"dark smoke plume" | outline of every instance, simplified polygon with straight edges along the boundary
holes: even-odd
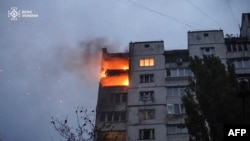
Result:
[[[80,42],[77,47],[65,47],[59,52],[59,56],[58,56],[62,63],[62,67],[66,70],[72,72],[80,77],[89,81],[98,81],[100,76],[100,69],[102,52],[102,48],[107,48],[109,52],[115,52],[119,51],[119,48],[117,44],[109,42],[107,39],[103,38],[94,38],[96,39],[85,40]]]

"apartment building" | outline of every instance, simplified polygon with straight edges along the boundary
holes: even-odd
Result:
[[[129,43],[129,52],[125,53],[110,53],[104,48],[101,69],[101,76],[98,94],[98,101],[96,111],[96,131],[97,135],[96,140],[119,141],[142,141],[146,140],[159,141],[189,141],[188,131],[184,124],[185,112],[185,108],[182,103],[181,98],[185,93],[185,88],[188,84],[188,79],[192,74],[188,67],[190,56],[197,56],[201,57],[205,55],[211,55],[218,56],[225,65],[227,61],[232,61],[235,65],[237,74],[241,77],[249,77],[250,71],[250,13],[244,13],[242,16],[242,23],[239,37],[235,36],[225,36],[222,30],[189,31],[187,34],[188,38],[188,49],[176,50],[164,50],[164,41],[156,41],[134,42]]]
[[[164,51],[164,41],[148,41],[146,42],[131,42],[129,45],[129,53],[108,53],[106,49],[103,49],[103,56],[101,70],[101,77],[98,95],[97,114],[96,122],[98,135],[99,135],[98,140],[115,140],[120,141],[151,140],[188,141],[188,131],[184,124],[185,108],[182,104],[181,97],[184,93],[184,90],[188,83],[188,77],[190,76],[190,72],[188,68],[188,59],[189,55],[187,50],[182,50]]]

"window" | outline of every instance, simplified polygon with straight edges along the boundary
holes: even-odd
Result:
[[[154,75],[152,74],[146,74],[144,75],[140,75],[140,83],[150,83],[154,82]]]
[[[203,35],[204,37],[208,37],[210,35],[208,33],[204,33]]]
[[[186,93],[185,92],[186,87],[167,87],[167,96],[182,96]]]
[[[139,110],[139,119],[141,120],[154,119],[155,117],[155,110],[153,109],[142,109],[144,110]]]
[[[147,48],[150,46],[149,44],[145,44],[144,47]]]
[[[235,52],[248,51],[249,50],[247,46],[247,43],[242,43],[244,44],[240,43],[235,43],[231,44],[227,44],[227,51],[230,52]]]
[[[139,64],[140,62],[140,67],[154,66],[154,58],[141,58]]]
[[[113,112],[104,112],[100,113],[100,121],[107,121],[111,122],[112,121],[116,122],[119,121],[125,121],[126,119],[126,112],[124,111],[115,111]]]
[[[145,102],[148,101],[153,101],[154,100],[154,96],[152,95],[154,95],[154,91],[141,91],[140,94],[140,100]]]
[[[184,124],[178,124],[176,125],[167,125],[167,134],[187,134],[188,132],[187,126],[186,128]]]
[[[122,96],[122,102],[127,102],[127,93],[123,93],[121,94]]]
[[[153,129],[140,129],[139,132],[139,139],[142,140],[148,140],[156,138],[155,137],[155,130]]]
[[[183,104],[167,104],[167,113],[170,115],[176,115],[185,114],[186,113],[185,108]]]
[[[201,48],[201,55],[215,55],[215,51],[214,47],[204,47],[206,48]]]
[[[123,102],[127,102],[127,93],[109,93],[111,94],[107,94],[102,96],[103,100],[102,101],[106,103],[104,104],[114,104],[114,103],[118,104]]]
[[[190,76],[190,69],[186,68],[176,68],[174,69],[167,69],[166,72],[166,76],[169,77],[185,77]]]
[[[235,66],[235,68],[250,68],[250,59],[236,59],[238,60],[234,60],[233,62]]]
[[[100,121],[106,121],[106,114],[105,113],[101,113],[100,116]]]

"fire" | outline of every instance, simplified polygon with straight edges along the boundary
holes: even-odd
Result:
[[[130,85],[128,83],[128,75],[121,75],[117,76],[108,76],[104,78],[101,79],[101,82],[102,86],[126,86]]]
[[[127,86],[129,85],[128,72],[129,67],[128,66],[128,58],[121,58],[116,57],[112,58],[104,59],[102,63],[101,76],[101,85],[104,86]]]

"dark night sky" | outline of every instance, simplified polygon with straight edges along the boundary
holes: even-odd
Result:
[[[180,49],[187,48],[187,31],[218,29],[223,29],[225,34],[239,34],[239,30],[238,26],[241,22],[241,14],[250,12],[250,0],[180,0],[176,1],[170,0],[66,0],[56,0],[52,1],[48,0],[2,0],[0,3],[0,16],[1,20],[0,25],[0,141],[58,141],[63,140],[55,131],[50,123],[50,117],[53,116],[63,119],[68,115],[73,125],[75,124],[74,113],[77,106],[83,106],[89,109],[95,109],[96,103],[98,84],[98,73],[100,69],[98,60],[99,56],[98,50],[103,47],[108,47],[112,51],[126,51],[129,42],[134,41],[164,40],[165,45],[165,49]],[[16,7],[20,10],[31,10],[34,14],[38,14],[38,18],[20,18],[16,21],[11,21],[8,12],[12,7]]]

